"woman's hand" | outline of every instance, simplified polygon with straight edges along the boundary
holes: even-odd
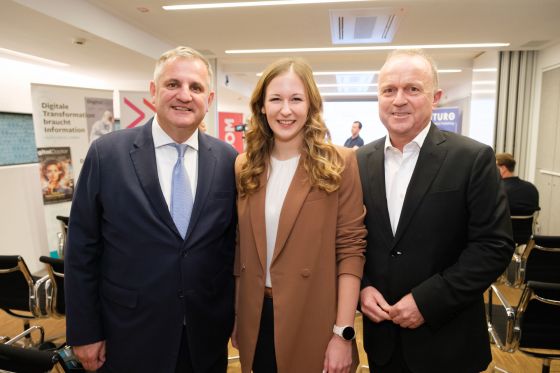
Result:
[[[347,341],[337,335],[333,335],[326,349],[323,371],[323,373],[350,373],[352,362],[352,341]]]
[[[231,342],[233,347],[237,349],[240,349],[238,348],[237,337],[237,317],[235,317],[234,325],[233,330],[231,336]]]

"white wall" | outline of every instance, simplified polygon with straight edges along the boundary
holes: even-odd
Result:
[[[38,164],[26,164],[28,165],[0,167],[0,177],[2,188],[0,195],[0,205],[3,211],[0,215],[0,255],[22,255],[31,271],[36,272],[44,268],[38,259],[42,255],[48,255],[46,226],[44,217]]]
[[[475,82],[486,81],[497,81],[498,56],[498,52],[486,52],[476,58],[473,64],[473,69],[490,68],[496,69],[496,71],[482,72],[477,72],[473,71],[472,78],[471,98],[469,119],[467,132],[463,131],[463,134],[488,145],[493,146],[495,133],[496,102],[497,98],[496,89],[496,85],[484,86],[476,85]]]
[[[539,51],[537,59],[537,64],[535,82],[533,89],[534,94],[534,98],[531,105],[532,111],[529,137],[530,135],[527,175],[527,179],[534,182],[536,169],[536,158],[539,128],[539,115],[541,98],[542,76],[543,72],[560,66],[560,44],[555,45]]]

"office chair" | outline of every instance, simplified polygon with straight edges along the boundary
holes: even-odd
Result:
[[[535,228],[539,211],[537,210],[531,214],[523,215],[512,215],[511,218],[512,228],[514,241],[516,246],[525,245],[527,244],[530,238],[535,232]]]
[[[39,260],[46,264],[49,280],[47,288],[51,288],[47,295],[46,302],[46,308],[50,316],[57,318],[61,318],[65,317],[65,308],[64,285],[64,260],[47,256],[41,256]]]
[[[560,283],[553,283],[533,281],[529,281],[526,285],[516,308],[512,307],[495,285],[491,286],[489,295],[495,294],[500,302],[500,306],[493,308],[491,302],[487,308],[488,330],[497,347],[501,350],[507,352],[520,351],[531,356],[543,359],[542,373],[549,373],[551,360],[560,358]]]
[[[560,236],[555,236],[533,235],[529,241],[525,249],[521,254],[515,253],[510,264],[506,270],[504,277],[505,283],[510,286],[518,288],[522,286],[527,281],[536,281],[560,283]]]
[[[0,309],[12,316],[23,319],[23,329],[27,331],[30,327],[30,320],[38,318],[47,317],[48,313],[46,306],[46,298],[49,291],[47,284],[48,277],[39,278],[32,276],[22,257],[18,255],[0,255]],[[28,339],[29,344],[32,341]]]

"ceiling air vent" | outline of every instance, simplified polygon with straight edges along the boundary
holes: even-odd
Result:
[[[330,10],[331,35],[333,44],[391,43],[400,20],[405,10],[401,8],[369,8],[367,9],[342,9]]]

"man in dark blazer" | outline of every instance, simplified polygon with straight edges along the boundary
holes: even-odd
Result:
[[[227,372],[227,344],[234,322],[234,280],[232,275],[236,228],[234,162],[237,153],[232,147],[197,130],[215,95],[211,88],[212,72],[208,61],[196,51],[185,47],[179,47],[163,54],[157,63],[150,89],[156,109],[156,116],[144,126],[110,133],[92,143],[82,169],[71,209],[65,269],[67,328],[67,340],[87,370],[122,373]],[[179,163],[177,149],[171,144],[187,144],[183,165],[194,199],[190,221],[182,234],[176,225],[169,208],[173,201],[172,174]]]
[[[474,373],[486,369],[491,357],[483,303],[483,292],[505,269],[513,253],[513,245],[506,198],[501,186],[492,149],[466,137],[441,131],[431,123],[432,108],[437,104],[442,94],[437,85],[437,71],[431,59],[419,50],[400,50],[390,55],[380,72],[378,81],[380,117],[390,135],[358,149],[357,154],[367,213],[365,222],[368,231],[365,268],[360,301],[364,319],[364,342],[371,370],[376,373],[399,372],[429,373],[444,372]]]

